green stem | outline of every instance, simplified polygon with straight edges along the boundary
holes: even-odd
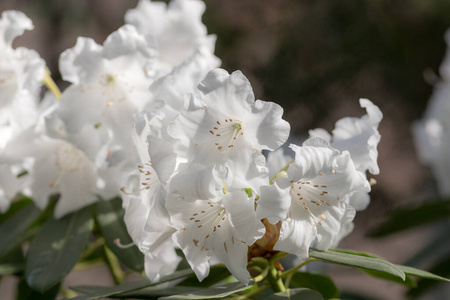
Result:
[[[273,184],[273,180],[278,177],[281,172],[286,171],[287,171],[288,167],[289,169],[290,164],[294,162],[296,160],[293,160],[290,162],[285,166],[277,173],[276,173],[274,177],[270,179],[269,184]]]
[[[49,91],[51,91],[58,100],[61,98],[61,93],[59,89],[53,80],[50,75],[50,72],[48,68],[46,68],[44,77],[42,81],[45,85]]]
[[[104,238],[100,238],[102,237],[98,238],[92,243],[88,246],[88,247],[83,253],[79,261],[82,261],[88,257],[97,250],[97,248],[103,245],[105,241],[104,242]]]
[[[254,289],[247,293],[243,295],[231,298],[231,299],[236,300],[252,299],[250,298],[260,293],[270,287],[270,285],[269,284],[265,284],[261,286]]]
[[[280,275],[280,278],[285,278],[286,276],[285,284],[285,288],[286,286],[289,290],[290,283],[294,274],[301,268],[307,264],[318,259],[313,258],[310,258],[297,266],[285,272]]]
[[[118,260],[111,250],[104,245],[103,248],[105,260],[112,274],[115,284],[119,284],[123,282],[124,276],[122,271]]]
[[[309,263],[313,261],[314,261],[318,260],[314,258],[310,258],[307,260],[295,267],[282,273],[280,277],[283,278],[287,278],[285,277],[291,276],[297,272],[297,270],[301,268]]]
[[[275,292],[284,292],[286,289],[280,276],[279,272],[276,268],[274,264],[275,259],[273,262],[271,258],[270,262],[269,269],[267,277],[270,284],[272,288]]]

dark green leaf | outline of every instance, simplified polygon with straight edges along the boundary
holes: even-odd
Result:
[[[100,299],[117,295],[131,292],[139,290],[159,284],[179,279],[190,275],[194,272],[189,269],[185,269],[187,270],[178,271],[170,275],[162,277],[157,283],[152,283],[148,280],[143,280],[125,283],[112,287],[96,287],[96,291],[91,294],[74,298],[72,300],[87,300]],[[75,290],[80,287],[70,287]],[[84,286],[80,288],[85,288]]]
[[[378,271],[384,272],[400,278],[404,281],[406,277],[405,274],[400,268],[389,262],[383,259],[355,254],[347,253],[340,251],[329,250],[325,251],[321,251],[313,249],[309,249],[309,256],[326,262],[344,265],[359,268]]]
[[[411,267],[407,266],[399,265],[397,265],[405,274],[411,276],[424,278],[442,281],[445,281],[450,282],[450,279],[434,274],[430,272]]]
[[[32,204],[33,202],[30,198],[20,195],[19,195],[15,198],[19,198],[17,200],[13,200],[9,209],[5,213],[1,213],[0,216],[0,224],[28,205]]]
[[[6,254],[10,251],[19,246],[27,237],[25,232],[34,221],[39,215],[41,213],[39,209],[34,206],[34,204],[27,204],[27,205],[5,220],[0,226],[0,257]]]
[[[293,276],[291,280],[292,285],[297,288],[307,288],[319,291],[322,295],[324,299],[336,298],[339,297],[339,291],[338,289],[330,277],[326,275],[318,273],[297,272]]]
[[[93,225],[89,208],[85,208],[58,220],[52,219],[45,223],[31,243],[26,259],[26,269],[25,273],[28,284],[35,290],[43,293],[55,285],[65,276],[70,272],[80,256],[85,246]]]
[[[294,300],[322,300],[324,299],[320,293],[314,290],[305,288],[297,288],[293,289],[288,289],[287,291],[283,292],[279,292],[272,295],[266,298],[268,300],[281,300],[285,299]]]
[[[370,237],[380,237],[404,230],[441,220],[450,219],[450,200],[437,200],[439,201],[428,202],[415,207],[409,207],[395,211],[389,215],[389,218],[383,222],[380,226],[369,233]]]
[[[198,281],[197,277],[193,274],[177,285],[181,286],[202,287],[208,287],[213,285],[221,281],[230,276],[232,275],[224,265],[219,264],[211,267],[210,270],[208,277],[207,277],[201,282]]]
[[[404,280],[396,276],[394,276],[388,273],[378,271],[363,269],[359,269],[362,271],[368,274],[373,277],[393,282],[410,287],[416,287],[417,285],[415,281],[409,276],[406,276]]]
[[[144,256],[135,245],[124,249],[117,246],[114,242],[114,240],[119,239],[122,244],[128,244],[132,243],[132,240],[128,233],[126,226],[123,220],[124,211],[121,205],[121,198],[116,198],[109,201],[99,201],[94,205],[95,209],[97,223],[105,240],[106,244],[118,258],[122,262],[128,267],[136,271],[141,272],[144,270]]]
[[[0,276],[9,275],[11,275],[20,272],[24,269],[24,267],[23,263],[7,263],[5,264],[0,264]]]
[[[59,292],[60,285],[58,284],[51,288],[51,289],[44,293],[37,292],[30,288],[27,283],[26,280],[22,280],[19,284],[18,291],[18,295],[16,299],[17,300],[55,300]]]
[[[127,293],[117,295],[109,296],[111,298],[122,298],[145,299],[157,299],[163,296],[169,296],[169,295],[185,293],[194,291],[198,290],[198,287],[194,287],[174,286],[176,287],[162,288],[158,288],[154,287],[146,288],[139,290]],[[104,287],[86,286],[77,286],[77,287],[70,288],[74,290],[74,291],[85,294],[91,294],[101,292]]]
[[[253,283],[248,284],[250,285],[245,285],[239,282],[230,283],[219,285],[204,289],[200,289],[196,291],[192,292],[175,295],[160,298],[161,300],[166,299],[214,299],[223,298],[232,294],[246,290],[251,288]]]
[[[345,291],[341,292],[341,300],[379,300],[381,299],[371,297],[367,295],[358,294],[353,292],[348,292]]]

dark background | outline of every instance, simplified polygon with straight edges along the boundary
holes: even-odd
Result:
[[[276,102],[285,108],[285,118],[292,126],[292,135],[304,135],[308,129],[319,127],[332,130],[336,121],[344,116],[360,116],[365,113],[359,106],[358,98],[368,98],[378,105],[384,114],[380,129],[379,162],[381,174],[375,177],[378,183],[373,187],[371,204],[367,210],[357,214],[355,232],[343,242],[342,247],[375,253],[397,263],[404,262],[428,241],[430,229],[422,228],[376,240],[365,237],[366,232],[375,226],[396,207],[414,204],[436,195],[435,185],[429,169],[418,162],[410,129],[413,121],[418,120],[423,114],[446,49],[443,36],[450,23],[450,0],[342,0],[338,1],[310,0],[297,1],[289,0],[254,1],[246,0],[207,0],[203,20],[210,33],[217,35],[216,54],[223,62],[222,67],[230,72],[239,69],[250,79],[257,99]],[[108,35],[122,25],[125,11],[136,6],[137,1],[103,0],[1,0],[0,10],[17,9],[26,13],[33,20],[36,29],[17,39],[14,44],[36,49],[46,61],[60,87],[64,87],[57,68],[58,55],[66,49],[74,46],[77,36],[93,37],[100,45]],[[331,268],[330,273],[342,289],[355,290],[384,299],[402,299],[403,288],[346,268]]]

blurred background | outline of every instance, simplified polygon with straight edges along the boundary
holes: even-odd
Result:
[[[304,136],[310,128],[322,127],[331,132],[336,121],[345,116],[359,117],[366,112],[359,107],[359,98],[368,98],[381,108],[384,118],[379,129],[382,137],[379,147],[380,176],[375,176],[377,183],[372,190],[370,207],[356,216],[354,232],[342,242],[340,247],[377,254],[395,263],[405,263],[433,237],[434,228],[418,228],[380,239],[370,239],[365,234],[377,225],[397,207],[409,206],[437,196],[436,185],[429,169],[417,160],[410,124],[422,117],[433,88],[432,84],[446,50],[443,36],[450,23],[450,0],[342,0],[338,1],[312,0],[275,0],[269,1],[245,0],[207,0],[203,20],[210,34],[217,35],[216,54],[222,61],[222,67],[230,72],[239,69],[250,79],[256,98],[278,103],[285,108],[284,118],[292,125],[292,135]],[[0,10],[15,9],[25,12],[34,22],[35,30],[26,33],[15,41],[14,46],[24,46],[37,50],[46,61],[56,82],[64,90],[57,66],[59,54],[66,49],[74,46],[77,36],[93,37],[100,45],[110,33],[122,25],[125,11],[136,6],[138,0],[1,0]],[[344,267],[332,267],[328,271],[341,290],[357,292],[375,299],[404,299],[404,287],[373,278],[363,273]],[[426,296],[419,299],[432,299]]]

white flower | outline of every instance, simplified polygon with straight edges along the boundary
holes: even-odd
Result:
[[[161,134],[162,121],[164,117],[163,111],[155,110],[151,112],[139,113],[134,116],[134,143],[140,156],[139,163],[136,169],[122,172],[124,186],[121,190],[125,215],[124,220],[130,235],[134,242],[145,256],[145,270],[148,277],[151,281],[158,281],[161,276],[168,275],[175,271],[180,259],[176,254],[172,235],[175,231],[170,221],[165,205],[166,192],[165,187],[174,173],[177,163],[177,157],[168,143],[160,138]]]
[[[228,164],[233,174],[233,185],[246,188],[251,187],[256,190],[262,185],[267,184],[268,174],[264,158],[260,152],[262,149],[274,150],[285,142],[289,134],[290,127],[288,123],[282,119],[283,109],[275,103],[258,100],[255,101],[251,86],[246,77],[239,70],[229,75],[225,70],[216,69],[209,72],[199,86],[202,93],[198,97],[192,97],[168,129],[171,136],[178,139],[191,150],[191,161],[206,164]]]
[[[282,224],[279,241],[275,244],[274,249],[296,254],[299,258],[308,258],[308,248],[313,244],[320,249],[326,249],[335,244],[342,234],[342,230],[347,228],[354,215],[354,209],[348,205],[348,197],[357,191],[369,192],[370,186],[364,175],[356,170],[348,152],[341,153],[337,150],[329,146],[327,142],[320,138],[313,138],[306,141],[302,147],[294,145],[289,146],[295,153],[295,161],[291,163],[287,171],[277,177],[272,185],[261,188],[261,194],[258,202],[257,213],[259,218],[267,218],[272,225],[281,220]]]
[[[158,69],[162,75],[166,74],[175,66],[180,64],[194,53],[197,49],[202,49],[211,53],[214,53],[215,36],[207,36],[207,30],[200,20],[205,9],[205,4],[197,0],[177,0],[171,1],[168,6],[162,2],[152,2],[149,0],[140,0],[136,8],[128,11],[125,16],[125,20],[127,24],[134,25],[140,33],[155,44],[158,50],[160,63]]]
[[[174,235],[175,242],[183,251],[188,262],[201,282],[209,273],[209,258],[215,257],[224,264],[237,279],[244,283],[248,283],[250,276],[246,268],[248,247],[265,234],[264,226],[256,217],[253,197],[249,197],[245,191],[233,189],[224,193],[216,171],[198,164],[190,164],[184,172],[180,172],[171,182],[171,191],[176,191],[168,196],[166,200],[166,207],[168,211],[173,225],[178,230]]]
[[[150,88],[154,96],[155,100],[162,101],[173,108],[178,113],[183,108],[185,99],[189,94],[198,93],[197,86],[210,70],[219,66],[221,62],[212,53],[199,49],[179,65],[173,68],[171,72],[155,81]]]
[[[4,11],[0,19],[0,153],[10,139],[21,131],[32,126],[36,123],[38,116],[37,105],[39,98],[39,90],[44,74],[45,64],[36,51],[21,47],[14,49],[12,47],[13,40],[18,36],[22,35],[24,31],[33,29],[33,25],[30,19],[25,16],[22,12],[16,11]]]
[[[269,178],[273,178],[293,161],[293,157],[289,155],[285,154],[283,148],[278,148],[277,150],[269,152],[267,156],[267,166],[269,170]]]
[[[450,179],[450,162],[448,149],[450,149],[450,104],[449,97],[450,93],[449,76],[449,58],[447,54],[446,59],[441,67],[441,71],[444,81],[438,83],[435,87],[423,119],[414,123],[412,128],[414,135],[417,154],[422,162],[430,166],[438,185],[438,190],[440,195],[446,197],[450,196],[450,186],[448,183]]]
[[[60,55],[60,68],[63,79],[70,81],[74,84],[66,89],[62,95],[58,112],[59,117],[64,121],[70,133],[77,133],[86,125],[97,128],[102,127],[110,131],[113,137],[112,151],[122,151],[122,158],[135,155],[131,148],[132,144],[132,115],[142,110],[152,100],[152,96],[148,88],[153,81],[152,77],[148,76],[155,53],[155,51],[136,30],[132,25],[125,25],[107,37],[103,46],[96,44],[92,39],[79,37],[74,48],[67,50]]]
[[[7,164],[0,164],[0,175],[1,173],[0,180],[0,212],[3,213],[9,209],[11,200],[19,191],[21,186],[20,184],[21,179],[17,177],[17,174],[12,173],[11,167]]]
[[[5,160],[12,163],[21,162],[26,159],[32,162],[23,166],[28,173],[23,176],[22,192],[33,199],[39,208],[44,209],[48,203],[49,196],[53,194],[61,194],[60,198],[54,213],[56,218],[60,218],[66,214],[77,210],[96,201],[101,197],[108,199],[115,195],[114,186],[105,180],[106,176],[102,172],[109,174],[111,170],[101,169],[101,163],[105,161],[107,153],[107,136],[102,140],[96,140],[98,135],[93,128],[86,127],[78,136],[73,136],[70,141],[62,139],[52,138],[41,133],[36,133],[31,129],[23,132],[8,144],[4,152]]]
[[[330,142],[332,147],[342,151],[346,150],[350,152],[353,162],[358,170],[365,173],[367,170],[372,174],[376,175],[380,173],[377,161],[378,153],[377,146],[380,140],[380,135],[378,131],[379,124],[382,118],[382,114],[377,106],[367,99],[360,99],[360,104],[362,108],[366,108],[367,114],[360,118],[347,117],[339,120],[336,124],[331,137],[324,129],[316,129],[309,132],[311,137],[320,137]]]

